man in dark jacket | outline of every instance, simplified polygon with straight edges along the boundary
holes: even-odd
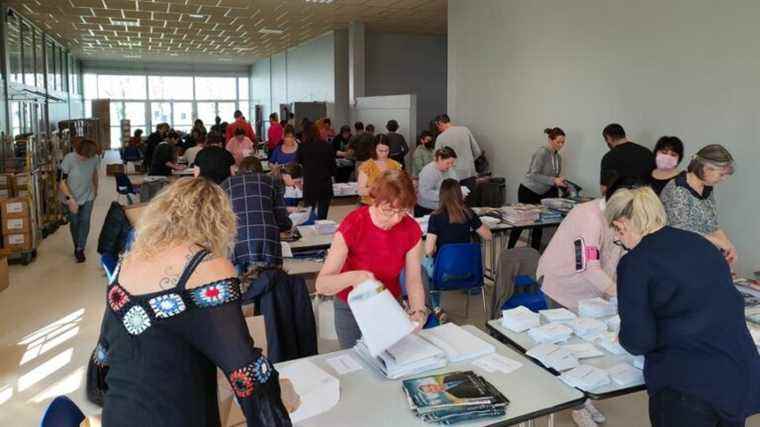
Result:
[[[149,135],[146,141],[144,156],[144,164],[146,168],[146,171],[149,171],[152,165],[153,155],[157,146],[164,141],[168,133],[170,128],[167,123],[161,123],[156,126],[156,131]]]

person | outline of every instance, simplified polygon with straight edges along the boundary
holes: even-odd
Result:
[[[170,129],[169,125],[166,123],[159,123],[156,127],[156,131],[152,133],[147,137],[144,153],[144,164],[149,172],[152,166],[153,156],[155,150],[158,145],[164,141]]]
[[[373,124],[368,124],[365,129],[365,132],[370,135],[374,137],[375,135],[375,128]]]
[[[176,131],[172,130],[166,134],[166,140],[157,146],[154,153],[150,171],[150,175],[159,176],[171,176],[173,171],[180,171],[185,169],[185,166],[177,163],[177,152],[176,145],[179,140],[179,135]]]
[[[412,176],[414,179],[418,178],[420,173],[425,166],[434,160],[435,142],[432,134],[428,131],[423,131],[418,138],[418,143],[413,153]]]
[[[428,284],[432,284],[432,280],[434,272],[434,258],[440,248],[448,244],[470,243],[472,234],[477,233],[483,240],[491,241],[493,237],[490,229],[482,223],[480,219],[470,208],[466,207],[460,184],[456,179],[444,179],[440,186],[440,205],[430,216],[425,243],[425,257],[423,261],[423,270],[426,274]],[[445,322],[446,316],[440,305],[440,296],[436,291],[429,294],[433,311],[441,322]]]
[[[284,202],[289,213],[298,211],[297,206],[301,199],[300,197],[294,197],[295,193],[288,194],[288,188],[293,191],[298,190],[302,192],[303,188],[302,175],[302,166],[297,163],[291,163],[272,170],[271,176],[275,179],[274,184],[279,192],[283,194]]]
[[[334,138],[335,138],[336,134],[335,130],[332,126],[332,123],[330,117],[326,117],[321,120],[321,121],[326,133],[326,138],[325,140],[331,143]]]
[[[362,163],[359,170],[357,190],[361,198],[361,203],[365,205],[372,205],[373,201],[370,193],[375,180],[387,170],[401,170],[402,166],[397,162],[389,158],[390,148],[389,142],[384,134],[378,134],[375,139],[375,153],[370,159]]]
[[[194,122],[193,128],[192,129],[193,131],[197,130],[200,134],[201,136],[205,137],[208,133],[203,121],[200,119],[196,119]]]
[[[723,251],[730,264],[736,263],[737,255],[735,247],[724,230],[720,227],[714,195],[714,187],[724,181],[734,170],[734,160],[731,154],[721,145],[708,145],[699,150],[688,165],[687,171],[681,173],[665,186],[661,194],[661,198],[665,208],[670,226],[700,234],[709,240]]]
[[[211,126],[210,132],[217,132],[222,134],[222,135],[226,134],[223,132],[222,125],[222,121],[220,117],[216,116],[214,120],[215,124]]]
[[[187,149],[185,151],[198,145],[205,143],[205,140],[207,133],[203,133],[201,129],[193,128],[191,131],[190,135],[187,139],[188,145]]]
[[[98,170],[100,162],[97,152],[97,146],[94,141],[83,138],[76,148],[76,152],[71,152],[65,155],[61,164],[61,170],[62,174],[59,188],[64,197],[67,215],[74,248],[74,255],[78,264],[86,261],[85,250],[90,228],[90,224],[93,205],[98,193]]]
[[[469,180],[478,175],[475,166],[475,159],[481,156],[482,151],[474,137],[467,127],[453,125],[448,115],[442,114],[435,118],[435,123],[437,128],[440,133],[436,139],[435,146],[437,149],[445,147],[450,147],[456,152],[458,157],[455,170],[457,178],[461,181]]]
[[[335,154],[330,144],[320,139],[314,123],[307,122],[303,132],[304,141],[300,146],[297,153],[297,162],[302,165],[303,175],[303,199],[306,206],[316,209],[318,221],[327,219],[329,208],[333,195],[333,179],[336,167]]]
[[[269,153],[272,153],[275,149],[283,140],[283,134],[284,128],[279,122],[277,113],[272,113],[269,117],[270,121],[270,125],[267,134],[267,149]]]
[[[611,184],[605,197],[580,204],[571,210],[557,230],[539,260],[536,277],[546,298],[548,308],[565,307],[577,313],[580,300],[598,298],[608,299],[617,295],[616,280],[616,268],[624,250],[615,244],[614,233],[604,216],[606,201],[620,189],[635,188],[644,185],[641,180],[634,178],[620,178]],[[587,399],[582,408],[571,411],[571,417],[578,427],[593,427],[606,421],[606,417]]]
[[[427,320],[427,310],[425,304],[425,294],[421,277],[422,233],[418,224],[409,214],[415,200],[414,188],[410,178],[404,171],[388,170],[376,180],[371,192],[373,202],[372,206],[362,206],[350,213],[340,224],[332,242],[330,250],[316,281],[316,291],[323,295],[337,295],[334,304],[335,327],[341,349],[348,349],[353,347],[361,334],[347,301],[351,288],[369,280],[378,280],[398,300],[402,298],[399,276],[404,271],[412,319],[421,327]]]
[[[355,164],[353,158],[353,153],[349,148],[349,142],[352,138],[350,126],[345,125],[340,128],[340,133],[333,138],[332,142],[333,148],[336,154],[336,182],[349,182],[354,169]]]
[[[358,136],[359,137],[354,136],[349,144],[348,149],[352,153],[356,163],[357,170],[360,168],[362,163],[365,162],[373,157],[375,152],[375,142],[376,140],[374,136],[366,132],[365,132]]]
[[[655,166],[654,154],[648,149],[629,140],[621,124],[613,123],[603,129],[602,135],[610,151],[604,155],[601,162],[600,183],[601,194],[606,194],[606,188],[617,179],[631,177],[636,178],[648,183],[651,178],[651,173]]]
[[[406,156],[409,151],[409,147],[403,135],[397,133],[399,126],[398,122],[395,120],[389,120],[386,125],[387,132],[386,136],[391,148],[390,158],[398,162],[405,169],[406,161]]]
[[[236,127],[234,131],[234,137],[228,140],[225,148],[233,155],[236,165],[239,165],[242,159],[255,153],[255,147],[253,142],[245,134],[245,130],[241,127]]]
[[[232,256],[233,264],[237,267],[240,274],[245,274],[250,268],[268,268],[281,266],[283,261],[280,239],[280,231],[289,231],[292,225],[283,199],[284,187],[275,185],[275,178],[262,172],[260,160],[252,155],[242,160],[237,176],[230,177],[221,183],[222,189],[229,195],[233,210],[237,217],[237,235]]]
[[[424,167],[420,173],[418,184],[418,197],[414,215],[416,217],[421,217],[429,214],[439,208],[439,195],[442,182],[446,179],[460,179],[456,174],[455,167],[458,160],[457,153],[451,148],[447,146],[436,150],[434,160]]]
[[[559,198],[559,189],[568,187],[565,178],[561,176],[562,168],[562,159],[559,153],[566,143],[566,134],[559,126],[554,128],[547,128],[543,131],[547,136],[547,144],[539,148],[532,156],[529,168],[518,189],[518,203],[539,205],[544,198]],[[539,250],[542,241],[543,231],[541,227],[534,227],[531,232],[531,244],[534,249]],[[514,248],[524,228],[516,228],[510,232],[508,248]]]
[[[129,146],[131,147],[138,148],[138,149],[142,147],[143,143],[142,139],[143,131],[142,129],[136,129],[134,132],[133,137],[130,138],[129,142]]]
[[[651,185],[656,194],[660,195],[665,186],[674,178],[679,174],[677,167],[682,161],[684,154],[684,147],[682,142],[678,137],[672,136],[662,136],[654,147],[656,167],[651,174]]]
[[[255,134],[251,125],[245,118],[240,110],[236,110],[233,115],[235,119],[233,123],[226,126],[224,133],[226,142],[235,137],[235,130],[239,128],[243,128],[244,134],[249,140],[253,141],[257,140]]]
[[[205,147],[197,153],[194,163],[195,167],[194,173],[196,177],[201,176],[206,178],[218,184],[220,184],[229,177],[234,174],[235,161],[231,153],[222,147],[223,139],[222,133],[214,132],[210,132],[207,137],[207,142]]]
[[[282,143],[277,146],[271,153],[269,160],[270,166],[273,168],[295,162],[297,159],[297,154],[299,147],[298,143],[296,142],[295,129],[289,125],[284,128]]]
[[[665,209],[651,188],[618,191],[610,198],[605,209],[606,220],[615,230],[616,238],[628,251],[621,259],[617,268],[618,305],[620,320],[619,343],[631,354],[645,356],[644,377],[649,398],[649,418],[653,427],[693,427],[744,426],[746,418],[760,411],[760,356],[747,327],[743,299],[734,285],[730,269],[719,250],[696,234],[668,226]]]
[[[200,151],[206,147],[206,136],[201,135],[197,129],[193,129],[193,136],[199,138],[195,141],[195,145],[189,148],[185,151],[184,156],[187,161],[188,166],[194,166],[197,155]]]
[[[333,147],[336,153],[336,157],[341,158],[345,158],[349,157],[348,146],[349,142],[352,138],[351,127],[347,125],[343,125],[340,129],[340,133],[336,135],[332,142]]]
[[[106,308],[96,349],[96,364],[108,364],[102,421],[105,426],[220,426],[217,396],[217,374],[218,368],[229,382],[239,405],[249,425],[291,426],[289,416],[282,402],[279,374],[253,342],[240,308],[240,288],[235,269],[227,258],[235,235],[236,219],[228,197],[221,188],[202,178],[183,178],[171,185],[148,204],[136,227],[135,241],[121,263],[107,289]]]

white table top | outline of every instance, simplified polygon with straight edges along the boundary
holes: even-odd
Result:
[[[292,275],[309,276],[318,274],[324,262],[310,259],[286,258],[283,261],[283,268],[288,274]]]
[[[293,242],[289,242],[291,249],[295,251],[304,251],[314,249],[318,249],[327,248],[331,245],[334,234],[319,234],[314,226],[298,226],[298,230],[301,235],[300,239]]]
[[[519,348],[523,353],[538,344],[529,336],[527,332],[519,333],[514,332],[503,326],[500,319],[488,321],[488,327],[505,338],[512,345]],[[643,381],[633,384],[624,386],[620,386],[611,381],[608,385],[591,390],[585,390],[586,394],[591,398],[597,400],[635,392],[645,389]],[[608,369],[620,363],[632,363],[632,356],[626,353],[621,355],[615,355],[606,351],[603,347],[597,346],[595,347],[606,355],[598,357],[579,360],[581,364],[593,366],[602,369]],[[586,342],[574,334],[565,344],[576,344]],[[541,365],[537,360],[532,362]]]
[[[182,176],[192,176],[194,173],[194,168],[192,168],[188,167],[180,171],[176,170],[173,170],[172,173],[173,175]]]
[[[340,402],[327,412],[304,421],[298,426],[311,427],[358,425],[369,427],[380,426],[432,426],[415,417],[401,388],[401,380],[388,380],[375,371],[351,350],[315,356],[306,359],[340,380]],[[522,355],[507,347],[473,326],[467,325],[465,329],[495,346],[499,354],[522,363],[522,367],[509,374],[496,373],[490,374],[468,363],[451,364],[445,368],[433,371],[428,374],[465,370],[472,370],[487,379],[511,402],[504,417],[459,424],[466,427],[483,426],[509,425],[557,412],[566,408],[580,405],[585,397],[581,392],[568,386],[548,372],[535,365]],[[351,354],[365,369],[339,376],[324,360],[340,354]],[[279,367],[296,362],[291,361],[275,365]]]

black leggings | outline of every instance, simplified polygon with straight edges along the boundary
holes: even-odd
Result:
[[[557,187],[554,187],[545,193],[540,195],[534,192],[521,184],[518,190],[518,199],[519,203],[534,204],[540,204],[542,199],[547,198],[555,198],[559,196],[559,191]],[[543,231],[541,227],[533,227],[531,233],[531,246],[535,249],[539,251],[542,239]],[[524,228],[514,228],[511,233],[508,243],[508,249],[514,248],[521,235]]]
[[[316,212],[316,220],[326,220],[328,216],[329,208],[333,197],[328,197],[324,198],[318,200],[311,204],[311,206]]]

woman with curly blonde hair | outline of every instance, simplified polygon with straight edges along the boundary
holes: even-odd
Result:
[[[228,196],[221,188],[204,178],[185,178],[169,186],[148,205],[138,222],[134,246],[124,258],[107,290],[107,305],[95,358],[95,365],[110,367],[105,381],[107,388],[104,399],[103,424],[113,426],[141,425],[146,426],[207,426],[220,424],[217,400],[217,368],[221,369],[230,383],[250,426],[290,426],[290,420],[281,399],[278,375],[270,363],[253,344],[241,312],[239,281],[234,268],[227,257],[235,235],[236,221]]]

